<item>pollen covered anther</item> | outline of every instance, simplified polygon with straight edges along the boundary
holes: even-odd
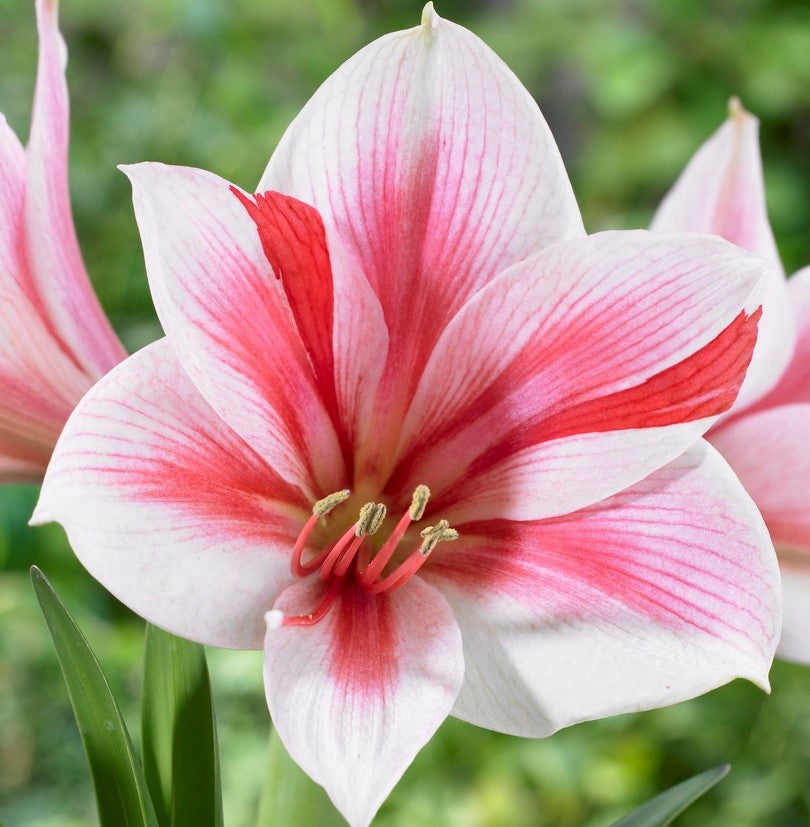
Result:
[[[345,501],[350,497],[351,493],[349,489],[342,489],[342,490],[332,493],[317,501],[312,508],[312,515],[319,517],[324,516],[330,512],[338,505]]]

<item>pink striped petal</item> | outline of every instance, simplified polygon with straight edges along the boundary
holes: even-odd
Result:
[[[165,339],[133,355],[104,378],[86,395],[68,422],[53,454],[32,523],[61,522],[80,561],[103,585],[142,617],[179,635],[208,644],[241,648],[261,648],[264,631],[263,615],[290,580],[289,559],[295,537],[308,514],[307,503],[216,415],[190,382]]]
[[[707,443],[701,441],[680,458],[616,497],[566,517],[540,522],[493,521],[459,526],[462,539],[439,549],[424,575],[447,596],[461,627],[465,650],[466,678],[453,714],[478,725],[524,736],[542,736],[579,721],[660,706],[701,694],[739,676],[768,688],[767,674],[779,636],[781,610],[779,575],[773,548],[760,516],[727,465]]]
[[[782,575],[782,583],[784,606],[783,628],[777,654],[780,658],[804,664],[810,665],[810,556],[803,560],[794,559],[788,566],[784,560],[780,560]]]
[[[352,827],[366,827],[408,765],[450,712],[462,682],[464,669],[460,633],[448,604],[436,590],[416,577],[398,591],[373,597],[356,588],[348,586],[326,617],[313,626],[269,628],[265,642],[265,682],[268,705],[276,728],[290,755],[316,782],[323,785],[336,806]],[[324,587],[317,576],[287,588],[275,606],[278,611],[297,614],[311,611]]]
[[[344,486],[344,461],[335,427],[334,393],[330,360],[332,285],[323,227],[312,208],[278,194],[266,193],[266,209],[275,214],[262,229],[244,202],[258,203],[216,175],[201,170],[141,163],[125,169],[133,184],[135,209],[144,248],[148,276],[157,312],[175,351],[197,388],[217,413],[285,479],[304,488],[313,499]],[[307,305],[307,288],[318,294],[318,311]],[[266,251],[272,246],[275,252],[269,259]]]
[[[742,415],[712,431],[711,441],[730,464],[761,512],[776,545],[803,548],[810,554],[810,403],[798,403]]]
[[[402,459],[389,489],[409,490],[419,481],[430,486],[437,509],[474,501],[477,518],[537,519],[569,512],[617,492],[679,455],[732,404],[745,374],[756,334],[756,287],[764,265],[724,241],[705,236],[651,234],[642,231],[600,234],[554,246],[508,271],[472,299],[446,329],[429,362],[401,432],[400,447]]]
[[[554,241],[583,235],[581,219],[561,158],[550,132],[534,101],[503,62],[471,32],[438,17],[429,5],[420,27],[384,36],[356,54],[324,83],[287,131],[271,159],[259,187],[291,194],[318,208],[329,230],[361,268],[379,297],[392,341],[387,376],[381,397],[387,421],[404,406],[443,327],[469,297],[502,270]]]
[[[0,482],[40,480],[57,437],[70,412],[91,383],[90,379],[61,346],[49,325],[30,276],[25,251],[23,222],[26,166],[25,154],[16,136],[0,115],[0,390]]]
[[[810,266],[799,271],[788,280],[788,293],[797,328],[797,340],[791,361],[785,369],[777,385],[764,397],[744,412],[763,410],[786,404],[810,402]]]
[[[657,211],[650,229],[671,232],[696,232],[716,234],[752,252],[770,264],[763,296],[763,313],[757,345],[750,368],[735,408],[739,410],[763,394],[774,384],[790,358],[795,336],[791,305],[786,291],[784,274],[767,215],[758,133],[759,121],[743,109],[736,99],[731,100],[729,118],[697,152]]]
[[[36,6],[40,48],[36,88],[29,145],[25,205],[26,249],[31,268],[31,276],[48,317],[59,337],[76,360],[95,378],[100,377],[126,355],[100,307],[87,277],[73,226],[68,185],[68,94],[65,80],[66,48],[58,29],[57,0],[37,0]]]

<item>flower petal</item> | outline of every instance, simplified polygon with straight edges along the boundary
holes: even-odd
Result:
[[[804,664],[810,665],[810,555],[806,560],[801,562],[794,561],[788,566],[782,563],[782,584],[784,605],[783,630],[777,653],[780,658]]]
[[[651,226],[655,231],[713,233],[749,250],[770,264],[762,300],[763,311],[757,344],[749,371],[735,407],[738,411],[759,397],[773,385],[790,359],[795,337],[795,329],[783,271],[768,218],[758,136],[759,122],[732,98],[729,118],[697,152],[658,209]]]
[[[778,384],[766,395],[745,411],[746,413],[799,402],[810,402],[810,267],[806,267],[794,274],[787,282],[790,302],[796,323],[797,339],[792,358],[782,374]]]
[[[178,635],[209,644],[242,648],[260,648],[264,633],[263,615],[290,579],[289,557],[296,535],[308,515],[307,503],[272,471],[209,407],[189,380],[166,340],[161,340],[134,355],[108,374],[86,395],[68,421],[49,466],[32,523],[61,522],[80,561],[109,590],[142,617]]]
[[[450,712],[463,679],[464,669],[460,633],[449,607],[441,594],[416,577],[397,591],[373,597],[349,585],[325,618],[312,626],[268,628],[265,644],[265,682],[268,705],[277,731],[293,759],[318,783],[325,787],[335,805],[353,827],[365,827],[417,753]],[[286,613],[309,613],[324,588],[316,576],[286,589],[275,608]]]
[[[727,465],[709,445],[701,441],[682,457],[616,497],[567,517],[534,523],[501,521],[460,526],[461,540],[438,550],[424,573],[447,597],[460,624],[465,647],[466,679],[453,714],[478,725],[524,736],[543,736],[578,721],[661,706],[701,694],[740,675],[767,689],[767,675],[779,635],[781,605],[776,558],[762,519]]]
[[[268,210],[277,205],[276,226],[262,236],[243,202],[250,198],[219,177],[201,170],[149,163],[125,168],[132,182],[136,215],[142,238],[149,281],[158,314],[178,357],[200,392],[221,417],[285,479],[304,488],[313,500],[344,486],[344,461],[322,381],[333,369],[323,363],[331,334],[332,285],[322,225],[310,207],[267,192]],[[305,292],[287,287],[300,280],[319,294],[318,311],[306,309]],[[317,339],[319,323],[328,329],[327,339]],[[276,252],[270,260],[265,251],[274,243]]]
[[[539,519],[572,511],[624,489],[679,455],[731,405],[743,379],[756,335],[756,289],[764,264],[716,237],[654,234],[640,231],[600,233],[583,240],[556,245],[509,270],[473,298],[447,327],[426,368],[400,436],[400,465],[390,484],[391,490],[407,490],[420,481],[432,488],[436,508],[474,500],[479,518]]]
[[[729,463],[763,515],[775,544],[803,548],[810,552],[810,403],[799,403],[742,415],[715,429],[710,436],[711,441]]]
[[[31,278],[25,253],[23,220],[26,166],[25,154],[16,136],[0,114],[0,388],[0,482],[41,479],[57,437],[69,413],[90,385],[92,381],[62,348],[44,318],[42,306]]]
[[[75,359],[94,379],[99,377],[127,356],[98,303],[86,274],[73,225],[68,184],[68,94],[64,74],[67,56],[66,48],[58,29],[58,0],[37,0],[36,6],[39,37],[39,60],[30,137],[27,151],[28,157],[25,213],[27,254],[31,267],[31,274],[41,301],[54,328]]]
[[[503,62],[471,32],[440,18],[427,7],[421,27],[384,36],[357,53],[324,83],[287,131],[270,161],[259,188],[286,192],[316,207],[329,230],[362,269],[380,300],[391,337],[388,378],[381,393],[387,419],[407,401],[421,369],[444,325],[473,293],[507,267],[557,240],[581,236],[584,232],[575,199],[554,140],[534,101]]]

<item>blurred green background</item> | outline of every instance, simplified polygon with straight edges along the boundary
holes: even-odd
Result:
[[[724,118],[727,97],[735,93],[760,118],[771,219],[788,272],[810,261],[810,4],[758,0],[658,0],[654,2],[598,2],[594,0],[439,0],[438,12],[470,27],[495,48],[536,96],[560,144],[590,230],[643,225],[692,152]],[[99,296],[129,349],[135,349],[160,335],[146,287],[127,183],[114,165],[148,159],[202,166],[251,189],[282,131],[322,79],[362,45],[385,31],[417,24],[421,5],[401,0],[62,0],[62,25],[70,50],[69,80],[72,96],[72,185],[79,236]],[[797,827],[810,824],[810,669],[776,663],[771,697],[741,682],[672,708],[577,726],[544,741],[520,741],[450,720],[419,756],[380,813],[378,825],[411,825],[600,827],[654,793],[697,771],[730,760],[733,774],[678,822],[685,827]],[[50,576],[99,654],[133,730],[137,731],[142,624],[89,579],[73,558],[58,527],[26,528],[37,491],[23,487],[0,489],[0,818],[7,827],[78,827],[95,823],[90,783],[62,680],[28,581],[27,568],[35,561]],[[258,653],[210,652],[222,747],[226,822],[231,827],[252,823],[268,731]],[[32,0],[0,0],[0,108],[21,136],[26,136],[36,59]]]

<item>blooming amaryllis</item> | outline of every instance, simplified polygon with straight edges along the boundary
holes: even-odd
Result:
[[[57,438],[70,412],[89,387],[126,355],[100,307],[85,272],[74,229],[68,191],[68,97],[64,74],[66,50],[58,29],[56,0],[37,0],[36,9],[40,51],[30,135],[26,149],[0,114],[0,482],[35,481],[42,477]]]
[[[175,633],[218,646],[264,647],[266,697],[276,728],[293,758],[320,784],[352,825],[366,825],[412,758],[448,714],[503,732],[541,737],[576,721],[683,700],[742,675],[764,687],[779,632],[780,600],[776,558],[762,519],[722,458],[699,437],[736,398],[755,344],[763,263],[717,237],[631,232],[586,236],[558,151],[534,101],[500,60],[471,33],[436,16],[429,4],[418,28],[385,36],[359,52],[325,82],[283,137],[254,196],[203,170],[147,164],[128,167],[151,288],[167,336],[113,370],[86,396],[66,426],[45,481],[34,522],[59,520],[88,570],[139,614]]]
[[[810,268],[805,268],[786,280],[767,215],[756,118],[744,110],[736,99],[731,100],[729,118],[695,155],[655,215],[653,226],[655,230],[713,232],[753,252],[768,264],[759,337],[749,373],[734,408],[711,429],[708,437],[730,464],[762,512],[779,556],[784,598],[783,630],[778,654],[785,658],[810,664]]]

